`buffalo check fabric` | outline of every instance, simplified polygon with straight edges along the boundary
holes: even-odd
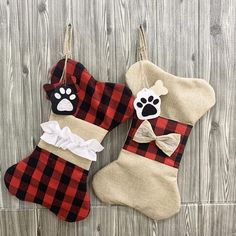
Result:
[[[9,168],[4,178],[5,183],[10,193],[21,200],[37,203],[46,207],[60,218],[70,222],[77,221],[85,218],[89,214],[90,208],[90,202],[87,190],[86,180],[89,172],[57,156],[38,147],[37,146],[31,155],[18,163]]]
[[[130,89],[123,84],[119,83],[115,83],[105,82],[96,81],[89,73],[85,67],[80,63],[73,60],[68,60],[67,65],[67,82],[76,91],[79,98],[79,102],[76,110],[73,115],[78,118],[81,119],[105,129],[109,131],[116,127],[116,126],[130,118],[133,114],[134,110],[133,105],[134,98]],[[52,83],[43,85],[49,99],[54,89],[60,86],[60,80],[63,70],[64,64],[64,60],[60,60],[52,70],[51,79]]]
[[[63,156],[58,156],[43,149],[39,144],[32,153],[25,159],[10,167],[5,174],[5,183],[10,193],[19,199],[40,204],[46,207],[61,219],[71,222],[82,220],[88,216],[90,209],[90,201],[87,189],[87,180],[88,170],[72,163]],[[106,82],[100,82],[95,80],[81,63],[69,59],[67,63],[66,78],[66,85],[61,81],[65,60],[63,59],[56,64],[51,71],[51,83],[43,85],[49,100],[52,95],[54,100],[59,98],[58,104],[63,101],[66,96],[68,98],[65,104],[76,97],[76,103],[71,103],[69,107],[75,104],[69,115],[97,126],[103,129],[104,135],[118,125],[123,122],[132,117],[134,113],[133,104],[134,99],[131,90],[123,84],[118,84]],[[89,129],[87,133],[92,133],[91,126],[85,123],[84,130]],[[65,107],[61,103],[60,109]],[[94,130],[94,136],[98,135]]]
[[[142,156],[162,163],[173,167],[178,168],[182,157],[187,140],[193,126],[161,117],[158,117],[154,119],[150,119],[149,121],[152,126],[154,133],[159,136],[168,134],[173,133],[177,133],[181,135],[180,143],[174,153],[170,157],[165,154],[160,148],[158,148],[154,141],[147,143],[139,143],[134,141],[133,138],[137,130],[143,121],[138,119],[136,115],[132,122],[130,130],[124,146],[124,149]]]

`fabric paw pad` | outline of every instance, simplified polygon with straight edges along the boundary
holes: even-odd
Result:
[[[158,117],[160,114],[160,107],[161,101],[159,96],[155,94],[152,90],[144,88],[138,93],[136,98],[134,102],[134,106],[138,117],[140,120],[144,120],[151,119]]]
[[[79,100],[77,95],[75,91],[73,91],[73,88],[68,86],[64,86],[66,85],[57,88],[51,93],[50,100],[52,104],[52,111],[56,114],[65,115],[69,115],[74,114],[75,111]]]

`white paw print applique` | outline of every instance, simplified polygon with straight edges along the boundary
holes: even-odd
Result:
[[[153,119],[159,116],[161,111],[161,101],[160,96],[163,95],[167,94],[168,92],[167,88],[163,86],[163,82],[159,80],[155,83],[155,85],[149,89],[145,88],[138,92],[137,95],[136,99],[134,101],[134,107],[136,111],[137,116],[140,120],[144,120]]]
[[[77,94],[74,92],[72,87],[65,85],[55,89],[52,93],[50,97],[50,98],[52,105],[52,111],[56,114],[65,115],[69,115],[74,114],[75,111],[78,104],[78,99],[79,101]]]

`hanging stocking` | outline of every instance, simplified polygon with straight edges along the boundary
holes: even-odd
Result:
[[[201,79],[187,78],[183,78],[175,76],[164,71],[160,68],[147,60],[143,32],[141,28],[140,33],[141,44],[139,53],[142,60],[131,66],[126,75],[126,81],[136,98],[134,102],[136,113],[134,118],[124,146],[120,153],[118,160],[115,161],[96,173],[92,182],[94,190],[99,199],[106,203],[126,205],[136,209],[152,219],[158,220],[167,218],[177,213],[180,208],[180,198],[177,183],[177,175],[180,162],[188,137],[193,126],[215,103],[215,96],[213,88],[205,81]]]
[[[92,161],[96,161],[97,155],[103,148],[101,142],[106,134],[122,122],[130,118],[133,114],[133,99],[131,91],[122,84],[117,84],[105,82],[98,82],[93,78],[82,64],[68,58],[70,55],[70,44],[71,34],[66,33],[65,42],[65,59],[60,60],[53,68],[51,72],[51,83],[43,86],[52,105],[52,111],[49,121],[40,125],[44,132],[39,143],[32,153],[26,158],[11,167],[6,171],[4,179],[6,186],[11,194],[22,200],[40,204],[47,208],[59,217],[64,220],[72,222],[82,220],[88,216],[90,209],[90,201],[87,190],[87,177]],[[69,33],[72,26],[68,26]]]

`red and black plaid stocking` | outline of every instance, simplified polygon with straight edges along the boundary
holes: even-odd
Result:
[[[16,196],[18,199],[32,202],[40,204],[46,207],[60,218],[64,220],[72,222],[82,220],[88,216],[90,209],[90,202],[87,190],[87,177],[92,160],[96,160],[96,152],[101,151],[100,143],[106,134],[116,126],[130,118],[133,114],[133,97],[131,91],[122,84],[106,83],[96,81],[89,73],[82,64],[72,60],[68,60],[66,74],[66,84],[62,84],[60,80],[63,72],[64,64],[65,60],[61,60],[52,68],[51,79],[51,84],[44,85],[47,96],[52,102],[52,113],[50,117],[50,121],[42,124],[44,132],[38,145],[35,149],[29,156],[18,163],[12,166],[6,171],[4,179],[6,186],[11,194]]]

